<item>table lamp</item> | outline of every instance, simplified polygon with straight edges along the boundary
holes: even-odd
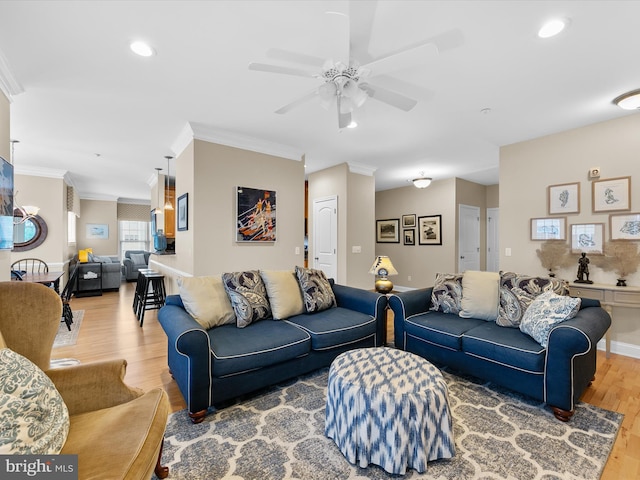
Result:
[[[375,284],[375,290],[380,293],[385,294],[391,292],[393,288],[393,284],[387,277],[391,275],[397,275],[398,273],[388,256],[377,256],[369,272],[369,273],[377,276]]]

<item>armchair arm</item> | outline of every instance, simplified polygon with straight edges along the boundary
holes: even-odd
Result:
[[[128,386],[123,382],[127,363],[125,359],[107,361],[82,364],[61,368],[47,370],[46,373],[51,379],[62,396],[71,416],[110,407],[130,401],[142,395],[144,391]]]
[[[386,331],[386,317],[387,297],[378,293],[358,288],[341,285],[333,283],[332,287],[338,306],[373,316],[376,320],[376,346],[380,346],[385,343]]]
[[[426,288],[418,289],[392,294],[389,298],[389,306],[393,312],[394,318],[394,343],[397,348],[404,348],[404,323],[406,319],[414,315],[427,312],[431,305],[431,297],[433,286]]]
[[[123,265],[125,269],[125,275],[128,276],[133,272],[133,262],[130,258],[126,257],[122,260]]]

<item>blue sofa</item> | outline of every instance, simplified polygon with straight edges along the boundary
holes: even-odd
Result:
[[[337,302],[337,307],[310,314],[300,314],[284,320],[263,319],[242,329],[233,324],[226,324],[205,330],[186,310],[179,294],[168,296],[165,305],[159,311],[158,318],[168,338],[168,362],[170,370],[187,404],[189,415],[194,423],[200,423],[211,407],[245,394],[329,365],[338,354],[351,349],[384,345],[386,332],[386,296],[369,291],[336,284],[329,280]]]
[[[596,345],[612,323],[610,317],[597,300],[582,299],[580,310],[575,317],[558,324],[551,330],[546,349],[518,328],[506,328],[493,322],[474,318],[462,318],[457,314],[430,310],[433,287],[398,293],[390,296],[389,303],[394,315],[394,339],[396,347],[418,354],[437,365],[450,367],[458,371],[484,379],[544,402],[551,407],[557,419],[567,422],[573,414],[575,404],[593,379],[596,371]]]

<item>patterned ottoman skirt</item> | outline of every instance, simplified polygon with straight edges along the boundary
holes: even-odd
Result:
[[[325,426],[325,435],[333,440],[349,462],[364,467],[375,463],[391,474],[405,474],[408,467],[422,473],[426,471],[428,461],[453,457],[455,453],[452,422],[449,409],[447,386],[439,370],[425,359],[411,353],[391,348],[364,348],[342,353],[333,362],[329,371]]]

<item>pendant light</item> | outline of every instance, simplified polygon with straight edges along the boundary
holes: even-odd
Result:
[[[157,203],[156,214],[163,214],[163,210],[161,201],[160,200],[160,190],[159,177],[159,173],[163,169],[159,167],[155,167],[155,168],[157,172],[157,192],[158,190],[157,199]]]
[[[174,210],[174,208],[170,200],[169,190],[170,182],[170,175],[169,164],[170,160],[174,157],[168,156],[164,156],[167,160],[167,174],[165,192],[164,198],[165,197],[164,209],[165,211],[170,210]]]

